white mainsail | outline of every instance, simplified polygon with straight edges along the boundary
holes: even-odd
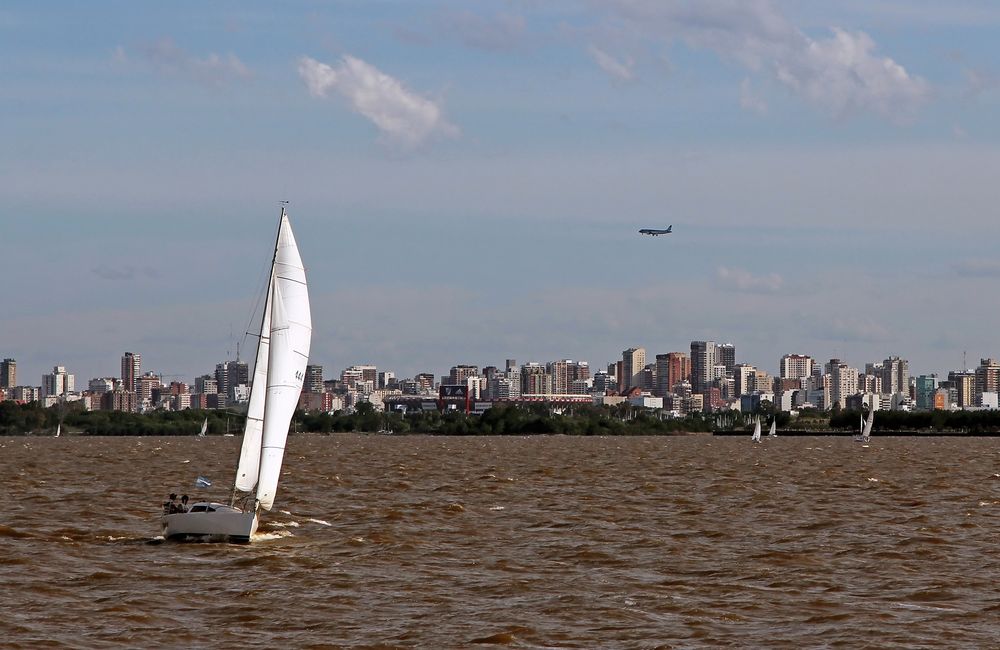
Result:
[[[311,316],[305,272],[287,217],[282,215],[273,274],[271,304],[270,335],[264,418],[261,439],[260,465],[256,496],[262,509],[270,510],[275,496],[288,429],[301,393],[311,342]]]
[[[755,423],[755,427],[752,436],[752,441],[759,442],[761,438],[761,424],[758,416]]]
[[[870,411],[869,416],[866,422],[865,422],[862,434],[862,440],[867,442],[870,438],[874,417],[874,409]]]
[[[776,431],[776,419],[777,418],[773,419],[771,424],[768,436],[771,437],[775,437],[777,436]]]
[[[202,426],[198,435],[203,438],[206,435],[208,426],[208,418],[206,417],[203,422]]]

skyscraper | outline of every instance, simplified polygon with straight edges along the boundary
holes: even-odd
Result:
[[[780,362],[780,377],[784,379],[797,379],[808,378],[812,375],[813,367],[813,359],[807,355],[793,354],[786,354],[781,357]]]
[[[725,368],[726,374],[730,375],[734,372],[736,354],[734,344],[728,343],[716,345],[716,365],[723,365]]]
[[[324,389],[323,378],[323,366],[319,365],[307,365],[303,390],[312,393],[322,393]]]
[[[701,394],[710,385],[716,363],[716,345],[714,341],[692,341],[690,346],[691,352],[691,377],[692,391],[696,394]]]
[[[909,389],[909,380],[908,361],[894,356],[884,360],[882,364],[882,382],[883,392],[887,394],[908,393]]]
[[[52,374],[44,374],[42,380],[41,392],[42,398],[49,397],[62,397],[75,389],[75,376],[67,373],[65,367],[61,366],[54,366]]]
[[[126,352],[121,359],[121,377],[123,386],[123,390],[134,392],[136,389],[136,379],[140,376],[141,362],[141,354],[138,353]]]
[[[12,388],[16,386],[16,360],[9,358],[5,358],[0,364],[0,388]]]
[[[621,377],[619,377],[619,386],[620,390],[624,391],[636,386],[641,386],[643,370],[646,364],[646,354],[644,348],[630,348],[622,352],[622,368]]]

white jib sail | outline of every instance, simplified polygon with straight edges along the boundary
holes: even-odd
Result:
[[[752,440],[756,441],[760,440],[761,434],[761,427],[760,420],[761,419],[757,418],[755,423],[755,427],[752,436]]]
[[[272,267],[264,309],[260,334],[251,387],[248,409],[235,485],[237,489],[248,493],[252,491],[257,483],[260,461],[261,439],[263,426],[264,406],[267,389],[267,376],[271,320],[272,290],[274,271]]]
[[[259,476],[257,490],[257,499],[264,510],[270,510],[274,500],[289,426],[301,393],[311,342],[311,315],[305,273],[287,217],[282,216],[275,261],[272,299],[270,340],[268,362],[266,406],[264,412]]]

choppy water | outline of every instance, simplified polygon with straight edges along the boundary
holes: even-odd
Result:
[[[452,438],[337,435],[291,437],[275,506],[251,546],[159,543],[158,506],[169,491],[222,497],[237,453],[238,438],[0,438],[0,470],[6,501],[0,513],[0,645],[7,647],[281,647],[431,648],[878,647],[995,647],[1000,634],[1000,438],[876,438],[868,449],[845,438],[777,438],[754,446],[745,438],[677,437],[649,438]],[[219,486],[200,491],[193,486],[197,475],[212,477]]]

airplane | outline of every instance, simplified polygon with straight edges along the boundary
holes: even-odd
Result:
[[[639,230],[639,233],[645,235],[655,236],[672,233],[672,224],[665,229],[656,229],[644,228]]]

